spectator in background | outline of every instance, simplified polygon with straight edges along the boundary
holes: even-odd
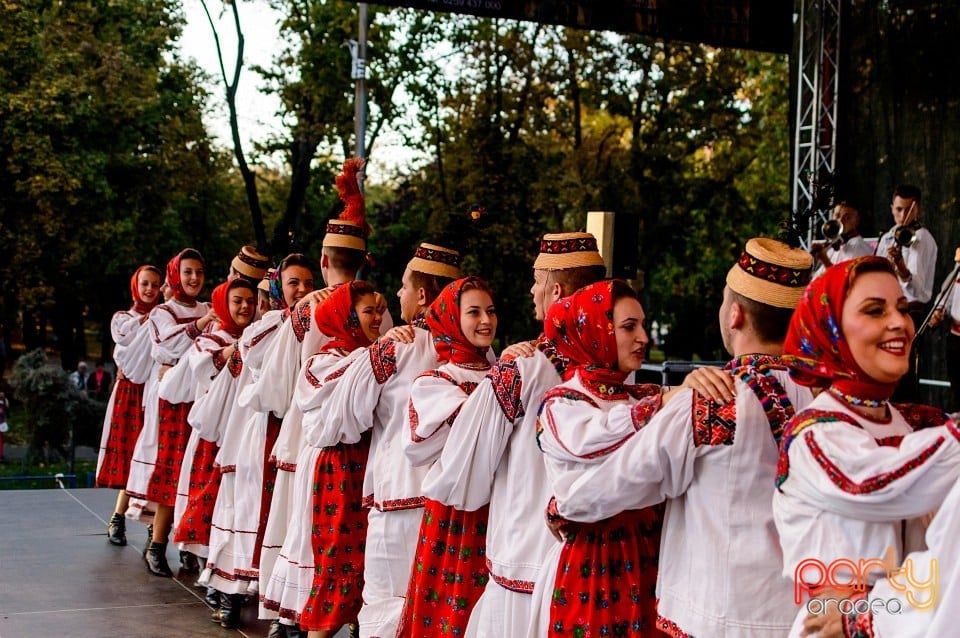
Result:
[[[88,366],[86,362],[80,361],[77,365],[77,369],[68,376],[70,386],[82,394],[81,395],[86,396],[86,386],[88,374]]]
[[[112,375],[104,368],[104,360],[100,359],[96,362],[94,372],[90,373],[86,380],[86,390],[89,397],[98,401],[106,402],[109,398],[112,385]]]
[[[7,421],[8,405],[4,392],[0,392],[0,463],[5,462],[3,442],[3,435],[10,429]]]

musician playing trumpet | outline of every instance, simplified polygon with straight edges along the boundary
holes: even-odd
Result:
[[[934,277],[938,251],[937,243],[931,233],[920,224],[922,215],[921,192],[918,186],[902,184],[895,188],[891,205],[891,211],[895,225],[879,238],[876,254],[887,257],[894,266],[901,288],[909,305],[909,311],[917,329],[921,326],[929,310],[928,306],[933,296]],[[918,380],[916,372],[916,343],[914,343],[910,371],[903,377],[893,397],[894,401],[915,402],[919,393]]]
[[[858,208],[848,200],[841,200],[833,208],[830,219],[823,226],[821,230],[824,236],[824,241],[813,242],[810,252],[817,264],[813,277],[818,276],[835,263],[872,254],[873,250],[859,232],[860,214]]]

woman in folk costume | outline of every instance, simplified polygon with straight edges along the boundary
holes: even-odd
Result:
[[[153,361],[151,355],[151,336],[147,322],[149,312],[160,302],[160,289],[163,276],[159,269],[151,265],[143,265],[138,268],[130,280],[130,289],[134,304],[130,309],[115,313],[111,321],[111,335],[116,345],[113,356],[117,369],[117,380],[108,402],[96,473],[98,486],[119,489],[114,513],[109,522],[107,532],[108,541],[114,545],[123,546],[127,543],[125,531],[125,513],[129,504],[126,488],[134,446],[143,426],[143,392]]]
[[[374,289],[367,282],[355,281],[334,288],[329,297],[316,307],[314,320],[317,328],[331,338],[318,353],[307,361],[296,390],[296,399],[303,412],[304,447],[298,456],[294,482],[293,511],[300,514],[290,518],[286,537],[264,599],[276,603],[280,615],[321,636],[334,635],[342,625],[355,620],[361,598],[366,513],[362,508],[362,485],[369,447],[369,435],[354,441],[343,441],[318,419],[319,409],[340,377],[330,373],[366,352],[366,347],[378,338],[382,315]],[[305,511],[313,512],[311,516],[302,516]]]
[[[899,565],[905,553],[919,546],[923,529],[921,517],[938,508],[960,474],[960,429],[938,409],[915,405],[892,405],[889,400],[901,377],[909,371],[910,344],[916,334],[908,306],[892,266],[886,259],[869,256],[836,264],[809,285],[792,318],[786,338],[783,357],[797,383],[826,389],[788,423],[782,440],[773,515],[784,554],[784,576],[794,579],[797,605],[822,596],[857,599],[887,574],[885,564]],[[790,636],[800,636],[808,608],[801,607]],[[849,583],[851,589],[838,595],[836,591]],[[846,567],[860,565],[856,574]]]
[[[260,557],[259,589],[261,597],[260,618],[279,621],[277,600],[265,601],[264,597],[280,548],[284,544],[290,517],[299,515],[291,510],[293,473],[296,469],[296,459],[303,446],[301,419],[303,415],[293,396],[304,362],[319,351],[329,338],[315,324],[315,308],[322,298],[320,291],[302,300],[294,309],[288,329],[283,330],[272,346],[265,362],[260,384],[250,394],[256,394],[258,409],[272,410],[283,418],[281,430],[271,455],[271,462],[276,464],[278,472]],[[358,177],[364,161],[352,158],[344,163],[343,171],[337,178],[337,189],[345,207],[338,219],[330,220],[322,243],[321,272],[326,286],[331,287],[352,281],[366,262],[366,238],[370,231],[364,216],[364,201],[358,185]],[[386,312],[381,325],[381,332],[393,325]],[[385,302],[378,297],[385,311]]]
[[[269,307],[261,318],[245,329],[239,343],[243,369],[236,383],[237,397],[228,415],[220,451],[216,462],[222,474],[221,485],[214,511],[208,559],[199,581],[224,595],[257,594],[259,554],[277,472],[276,465],[267,462],[280,430],[282,420],[272,412],[258,412],[239,398],[261,377],[265,354],[290,317],[290,308],[315,288],[308,258],[298,252],[285,257],[265,281]]]
[[[329,396],[340,377],[328,375],[331,371],[366,353],[366,347],[378,338],[382,317],[374,289],[367,282],[354,281],[336,286],[326,299],[318,304],[314,313],[314,325],[329,338],[318,354],[307,360],[295,397],[299,410],[305,407],[316,415],[317,409]],[[327,463],[343,451],[311,444],[306,439],[306,425],[310,424],[312,441],[323,443],[317,431],[320,425],[315,418],[308,421],[304,412],[304,438],[297,456],[291,484],[292,496],[285,537],[270,579],[262,597],[262,604],[277,611],[280,618],[299,625],[314,579],[314,558],[312,540],[313,523],[308,513],[313,511],[315,469],[321,455]],[[347,460],[354,461],[362,456],[359,473],[362,481],[368,441],[358,450],[350,450]],[[341,487],[335,484],[332,489]]]
[[[410,436],[403,442],[407,457],[414,466],[431,465],[440,455],[450,427],[464,402],[491,369],[488,353],[496,333],[497,316],[489,286],[478,277],[466,277],[448,284],[430,306],[426,316],[427,325],[437,351],[439,368],[422,373],[412,384],[407,420]],[[423,638],[428,636],[463,635],[473,607],[483,591],[488,579],[485,551],[488,506],[472,511],[458,510],[426,497],[417,547],[398,637]]]
[[[623,384],[629,373],[641,367],[648,339],[643,327],[644,313],[634,291],[622,280],[607,280],[586,286],[548,308],[544,328],[546,337],[555,343],[559,352],[571,362],[563,374],[564,382],[545,395],[538,420],[538,442],[545,456],[548,476],[555,488],[575,481],[582,470],[619,447],[636,432],[646,405],[638,399],[660,392],[658,385],[630,386]],[[663,507],[659,506],[625,511],[595,523],[576,523],[566,530],[566,536],[546,558],[534,590],[534,607],[530,636],[612,635],[652,636],[657,621],[655,591]]]
[[[144,425],[135,449],[127,489],[128,495],[156,505],[150,545],[145,555],[148,571],[157,576],[173,576],[165,555],[168,537],[172,527],[178,480],[190,428],[186,420],[192,402],[172,403],[159,397],[160,382],[189,350],[195,338],[207,330],[216,318],[208,303],[197,301],[204,282],[204,263],[199,251],[187,247],[167,264],[166,281],[172,292],[172,299],[152,309],[149,318],[153,339],[152,354],[154,361],[151,378],[144,395]]]
[[[221,480],[221,473],[215,462],[228,418],[235,400],[236,383],[242,369],[237,341],[254,316],[256,305],[255,286],[248,279],[238,278],[216,286],[211,296],[213,309],[217,316],[216,330],[197,336],[194,347],[179,365],[189,364],[191,384],[199,390],[188,416],[188,422],[192,427],[179,480],[176,506],[174,542],[178,543],[181,553],[187,552],[199,558],[198,565],[205,564],[209,546],[212,518]]]

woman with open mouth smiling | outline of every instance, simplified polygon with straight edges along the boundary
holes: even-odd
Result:
[[[868,256],[834,265],[809,285],[793,316],[784,345],[784,359],[799,384],[825,389],[786,425],[782,440],[774,504],[774,517],[784,554],[784,576],[794,582],[795,604],[802,605],[789,636],[801,636],[822,631],[832,605],[844,613],[847,635],[868,635],[871,618],[867,597],[876,580],[899,566],[904,555],[917,547],[926,523],[919,518],[937,509],[960,474],[960,430],[936,407],[889,403],[900,378],[909,370],[909,352],[916,331],[892,266],[883,258]],[[906,582],[909,589],[901,600],[880,601],[902,606],[929,601],[936,583]]]

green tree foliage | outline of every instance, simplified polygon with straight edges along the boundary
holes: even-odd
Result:
[[[532,261],[542,233],[584,228],[588,209],[639,215],[639,268],[643,271],[648,318],[671,326],[671,352],[678,357],[721,357],[714,318],[721,296],[724,275],[749,236],[774,235],[789,212],[789,163],[786,58],[772,55],[535,25],[445,15],[440,19],[443,46],[425,51],[421,71],[405,88],[416,102],[421,134],[407,140],[433,160],[408,177],[394,205],[381,210],[374,225],[382,230],[376,245],[405,246],[400,252],[386,246],[393,268],[400,269],[415,236],[442,239],[466,252],[466,269],[490,279],[502,308],[500,332],[508,341],[530,335],[534,331],[529,293]],[[466,214],[472,204],[484,205],[487,214],[474,224]]]
[[[197,70],[178,61],[172,47],[181,30],[178,3],[171,0],[98,0],[64,3],[2,1],[0,5],[0,221],[0,276],[5,282],[2,321],[10,326],[18,310],[24,313],[24,339],[29,347],[43,344],[44,325],[50,320],[67,369],[83,354],[83,321],[85,314],[108,319],[113,310],[130,304],[127,279],[138,264],[148,260],[161,266],[184,245],[193,245],[224,263],[247,232],[236,222],[237,200],[227,158],[212,147],[201,120],[203,99]]]

